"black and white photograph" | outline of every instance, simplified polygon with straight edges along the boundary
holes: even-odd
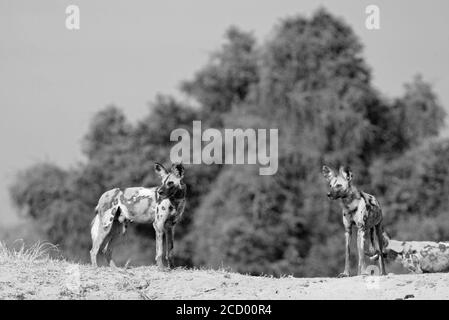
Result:
[[[449,300],[449,2],[445,0],[320,0],[191,0],[115,0],[0,0],[0,300],[158,300],[147,303],[174,303],[166,314],[210,318],[220,315],[269,317],[278,311],[275,300]]]

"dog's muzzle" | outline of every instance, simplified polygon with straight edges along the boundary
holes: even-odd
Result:
[[[162,187],[157,190],[158,196],[165,198],[172,196],[174,194],[174,190],[167,188],[169,189],[163,188]]]
[[[164,190],[160,187],[156,190],[157,194],[157,195],[159,199],[159,200],[165,198],[166,196],[166,194]]]
[[[338,195],[331,192],[328,192],[327,195],[328,198],[332,200],[336,200],[338,197]]]
[[[345,196],[345,194],[343,192],[339,191],[331,191],[327,193],[327,197],[332,200],[336,200],[340,198],[344,198]]]

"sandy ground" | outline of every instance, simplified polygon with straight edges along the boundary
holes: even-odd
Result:
[[[347,278],[300,278],[286,277],[282,278],[256,277],[222,271],[177,269],[164,272],[159,271],[153,266],[124,269],[104,267],[94,268],[88,265],[79,265],[57,260],[19,261],[0,259],[0,299],[174,299],[394,299],[449,299],[449,274],[426,274],[390,275],[382,277],[359,276]]]

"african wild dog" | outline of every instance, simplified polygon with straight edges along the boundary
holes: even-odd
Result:
[[[139,187],[133,187],[122,190],[117,188],[107,191],[101,196],[95,209],[96,215],[91,225],[92,247],[90,253],[92,265],[97,266],[97,255],[100,250],[104,253],[108,263],[113,266],[112,254],[113,244],[120,232],[124,235],[128,223],[132,222],[145,224],[152,223],[156,233],[156,260],[159,268],[163,270],[164,266],[162,259],[163,253],[163,239],[164,233],[166,240],[166,258],[169,268],[172,264],[172,255],[174,235],[174,226],[181,219],[185,206],[186,186],[183,181],[184,171],[182,164],[173,164],[170,171],[166,170],[163,165],[156,163],[155,170],[162,180],[162,184],[158,187],[147,188]]]
[[[386,232],[383,233],[384,249],[384,254],[386,257],[387,261],[398,261],[402,263],[403,267],[414,273],[424,273],[445,272],[449,272],[449,242],[417,241],[401,241],[390,239]],[[377,260],[380,256],[379,252],[375,255],[369,258],[372,260]]]
[[[367,193],[358,191],[356,187],[352,185],[352,173],[348,168],[340,167],[338,174],[332,169],[324,165],[321,172],[329,183],[330,189],[328,197],[333,200],[340,199],[343,216],[343,222],[345,230],[345,267],[343,272],[338,277],[344,277],[349,276],[350,262],[350,244],[351,240],[352,226],[355,225],[357,229],[358,270],[358,274],[365,274],[366,268],[364,256],[365,238],[369,232],[370,240],[370,246],[374,249],[374,235],[376,235],[378,248],[378,252],[383,252],[382,231],[383,233],[382,220],[382,212],[379,204],[375,197]],[[384,257],[380,254],[379,265],[381,270],[381,274],[385,275]]]

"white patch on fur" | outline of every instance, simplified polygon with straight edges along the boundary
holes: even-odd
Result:
[[[100,218],[98,214],[97,214],[94,219],[91,229],[91,234],[93,242],[98,236],[100,222]]]
[[[175,214],[176,212],[174,208],[174,207],[169,199],[162,199],[161,202],[157,204],[157,208],[158,214],[156,214],[155,219],[155,223],[157,227],[159,230],[163,230],[164,225],[168,217]],[[171,206],[171,211],[170,209]]]
[[[115,208],[111,208],[104,213],[102,221],[103,227],[106,228],[112,224],[114,219],[114,215],[113,212],[115,212]]]
[[[146,188],[145,188],[138,190],[138,195],[140,196],[149,197],[153,197],[154,195],[154,190]]]
[[[347,205],[347,208],[351,211],[355,210],[358,206],[359,203],[359,199],[354,199],[352,202]]]
[[[332,178],[330,181],[330,187],[333,188],[337,186],[337,185],[341,185],[343,188],[347,188],[348,184],[348,182],[345,178],[341,176],[339,176]]]

